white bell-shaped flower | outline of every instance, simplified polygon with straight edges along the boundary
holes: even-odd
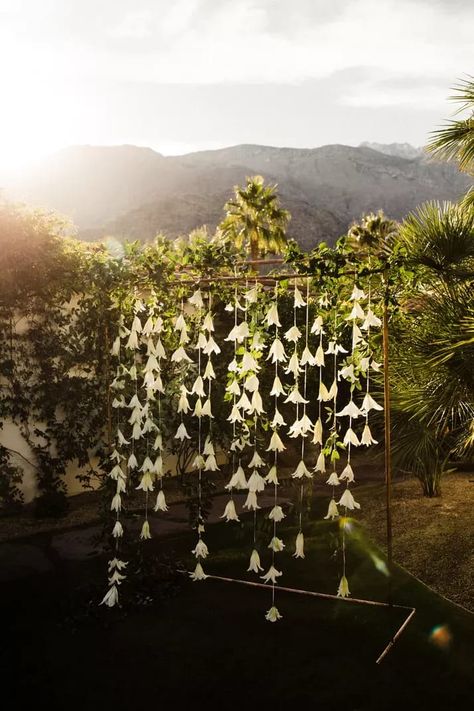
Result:
[[[333,520],[339,516],[337,505],[334,499],[331,499],[330,503],[329,503],[327,515],[324,517],[326,520],[329,519]]]
[[[270,469],[268,473],[265,478],[265,482],[277,486],[279,485],[279,481],[277,475],[277,466],[273,465]]]
[[[351,398],[349,403],[340,411],[335,414],[340,417],[347,416],[354,419],[359,417],[362,413],[360,409],[357,406]]]
[[[275,505],[272,509],[269,514],[269,519],[274,521],[277,523],[282,521],[285,517],[285,515],[281,506],[279,505]]]
[[[343,439],[343,443],[346,445],[350,444],[354,446],[360,446],[360,442],[356,434],[352,429],[353,428],[349,427],[346,432]]]
[[[188,298],[188,302],[194,306],[198,309],[200,309],[204,307],[204,302],[202,298],[202,294],[200,289],[198,288],[192,295],[192,296]]]
[[[249,468],[257,468],[265,466],[265,463],[256,450],[255,450],[251,460],[250,461],[248,465]]]
[[[227,503],[225,507],[223,515],[219,518],[225,518],[226,522],[233,521],[240,521],[236,511],[235,502],[231,498]]]
[[[302,366],[308,366],[306,365],[312,366],[316,365],[316,357],[312,355],[310,350],[308,346],[306,346],[303,351],[300,362],[301,367]]]
[[[330,475],[326,482],[329,486],[339,486],[340,482],[337,474],[334,470]]]
[[[318,400],[323,402],[328,401],[331,399],[328,391],[327,388],[322,380],[321,381],[320,379],[319,384]]]
[[[248,488],[248,485],[243,467],[239,465],[237,469],[233,474],[229,482],[225,487],[225,488],[229,490],[234,488],[238,490],[244,490]]]
[[[352,510],[356,509],[360,509],[360,504],[356,502],[349,488],[346,488],[338,503],[338,505],[344,506],[346,508]]]
[[[302,370],[300,366],[297,352],[296,349],[290,358],[284,373],[288,374],[292,373],[294,376],[296,378]]]
[[[283,618],[276,606],[273,605],[270,609],[266,612],[265,619],[270,622],[275,622]]]
[[[250,371],[258,372],[260,369],[260,367],[255,359],[249,351],[245,351],[242,358],[242,362],[240,368],[241,373],[244,374]]]
[[[347,463],[347,464],[341,473],[339,477],[340,481],[345,481],[349,483],[354,481],[355,477],[354,478],[354,473],[352,467],[350,463]]]
[[[307,468],[305,463],[304,460],[300,460],[295,471],[291,474],[292,478],[304,478],[302,477],[312,478],[313,476],[312,472]]]
[[[325,473],[326,470],[325,455],[323,450],[321,450],[318,456],[318,458],[315,467],[315,471],[318,472]]]
[[[318,444],[322,445],[323,427],[321,417],[320,419],[319,417],[314,426],[313,434],[313,438],[312,440],[313,444]]]
[[[275,376],[270,394],[271,396],[278,397],[285,394],[285,391],[282,383],[279,377]]]
[[[369,328],[373,327],[377,328],[381,326],[382,322],[380,318],[375,315],[373,311],[369,308],[366,315],[365,319],[361,327],[364,330],[369,330]]]
[[[253,492],[249,491],[245,502],[243,505],[244,508],[255,511],[261,508],[262,507],[258,506],[257,500],[257,496],[256,492]]]
[[[379,442],[373,438],[369,425],[367,423],[364,427],[360,441],[362,445],[369,446],[373,444],[377,444]]]
[[[212,336],[210,336],[205,347],[203,349],[203,353],[207,355],[215,354],[219,354],[221,352],[221,348],[217,344]]]
[[[194,571],[189,573],[190,576],[193,581],[199,581],[203,580],[207,578],[207,576],[204,572],[204,571],[200,562],[198,562],[196,566]]]
[[[254,470],[248,480],[248,489],[250,492],[254,492],[258,493],[263,491],[265,487],[265,481],[263,477],[259,474],[258,470]]]
[[[181,423],[178,428],[175,435],[175,438],[180,440],[182,441],[185,439],[191,439],[189,434],[188,433],[184,424],[185,423]]]
[[[274,536],[271,540],[268,546],[269,550],[270,549],[274,552],[281,552],[285,549],[285,545],[282,539],[281,539],[276,536]]]
[[[252,394],[251,403],[251,407],[250,414],[255,414],[260,415],[265,412],[261,395],[256,389]]]
[[[311,327],[311,333],[314,334],[319,335],[324,334],[323,325],[323,320],[321,316],[317,316],[314,321]]]
[[[260,564],[260,557],[258,551],[255,549],[251,552],[249,568],[246,570],[249,572],[253,572],[257,573],[263,570],[263,569]]]
[[[274,584],[278,583],[277,582],[277,578],[281,576],[282,572],[277,570],[272,564],[267,572],[262,576],[260,576],[264,581],[266,583],[270,582]]]
[[[373,410],[382,411],[383,407],[376,402],[369,393],[366,393],[361,406],[360,410],[363,415],[366,415],[369,411]]]
[[[239,399],[236,403],[236,406],[240,409],[244,410],[245,412],[250,413],[252,410],[252,405],[245,391],[243,391]]]
[[[300,531],[297,535],[295,545],[295,552],[292,556],[296,558],[300,558],[304,559],[305,558],[304,549],[304,536],[303,532]]]
[[[348,582],[346,577],[342,576],[339,584],[337,592],[337,596],[340,597],[344,598],[349,596],[350,592]]]
[[[259,387],[259,381],[258,377],[254,374],[252,374],[248,376],[244,382],[244,388],[250,392],[255,392]]]
[[[277,427],[286,425],[286,422],[285,422],[283,417],[277,408],[276,408],[274,412],[274,415],[272,420],[270,424],[273,429],[277,428]]]
[[[302,396],[299,391],[296,385],[290,392],[284,402],[287,403],[302,404],[310,402]]]
[[[235,395],[239,397],[241,393],[240,387],[237,380],[233,380],[226,388],[226,392]]]
[[[192,360],[187,354],[183,346],[179,346],[173,353],[171,357],[171,361],[174,362],[178,363],[184,361],[190,363],[194,362]]]
[[[267,360],[271,360],[272,363],[281,362],[287,362],[287,356],[285,352],[283,344],[280,339],[276,338],[272,343],[271,348],[270,346],[268,357],[267,355]]]
[[[351,302],[352,301],[359,301],[367,298],[367,297],[363,290],[358,287],[354,285],[352,293],[350,297]]]
[[[264,319],[268,326],[274,325],[281,328],[281,323],[280,323],[277,305],[276,303],[273,303],[267,313]]]
[[[191,552],[195,555],[196,558],[200,558],[204,559],[207,557],[209,553],[208,548],[204,541],[201,539],[199,539],[195,547]]]
[[[303,297],[298,287],[296,286],[295,285],[294,292],[294,308],[298,308],[306,306],[306,302]]]
[[[140,534],[140,539],[142,540],[146,540],[151,539],[151,535],[150,528],[148,520],[145,520],[142,525],[141,531]]]
[[[243,418],[237,405],[234,405],[228,418],[227,419],[230,423],[242,422],[244,418]]]
[[[284,336],[287,341],[295,343],[300,339],[302,334],[299,328],[295,325],[292,326],[292,327],[285,332]]]
[[[157,497],[154,509],[155,512],[161,511],[166,512],[168,511],[168,508],[163,490],[160,490],[157,495]]]
[[[206,380],[211,380],[216,378],[216,376],[211,359],[212,358],[208,358],[208,359],[205,370],[204,371],[203,378]]]
[[[276,451],[280,452],[285,450],[286,448],[281,439],[277,431],[274,430],[271,437],[269,446],[266,451]]]
[[[345,319],[348,320],[361,319],[365,319],[365,314],[362,308],[358,302],[359,301],[354,301],[353,306],[350,315]]]

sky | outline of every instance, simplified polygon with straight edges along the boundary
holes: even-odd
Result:
[[[110,145],[126,143],[147,146],[169,155],[244,143],[311,148],[330,143],[358,145],[361,141],[426,143],[429,133],[453,112],[454,107],[447,99],[455,82],[473,72],[474,1],[470,0],[173,0],[0,0],[0,168],[12,168],[66,146],[79,144]]]

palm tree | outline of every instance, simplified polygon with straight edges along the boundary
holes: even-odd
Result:
[[[256,260],[260,256],[270,252],[279,254],[287,243],[286,230],[290,217],[289,211],[281,209],[276,191],[276,186],[265,186],[263,177],[259,176],[247,177],[245,187],[235,186],[234,191],[234,198],[225,204],[226,216],[218,228],[224,238],[230,240],[239,248],[245,247],[250,253],[252,260]]]
[[[454,93],[449,99],[459,104],[455,116],[464,111],[469,111],[470,115],[463,119],[459,118],[448,120],[444,126],[432,132],[432,137],[426,149],[434,155],[445,160],[457,160],[461,170],[472,174],[474,166],[474,77],[470,76],[466,79],[460,80],[453,88]]]
[[[380,258],[388,257],[392,250],[395,242],[399,227],[397,222],[386,217],[383,211],[381,210],[376,213],[370,213],[362,217],[360,223],[353,223],[349,229],[348,234],[348,241],[351,246],[356,249],[359,257],[374,255]]]
[[[439,495],[441,477],[448,469],[450,459],[471,455],[474,451],[474,304],[472,298],[474,286],[474,209],[451,203],[438,204],[434,202],[423,205],[403,223],[400,233],[400,246],[405,249],[417,277],[408,294],[404,310],[395,321],[392,334],[392,413],[395,463],[401,468],[416,474],[422,483],[424,493],[429,496]]]

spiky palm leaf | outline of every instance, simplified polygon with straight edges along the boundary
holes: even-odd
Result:
[[[472,173],[474,168],[474,78],[470,76],[460,81],[453,87],[454,93],[449,99],[459,104],[456,114],[466,110],[470,111],[468,118],[448,120],[444,126],[432,132],[430,141],[426,149],[433,155],[444,160],[457,160],[461,170]]]

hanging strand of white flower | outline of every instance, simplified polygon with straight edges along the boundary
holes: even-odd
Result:
[[[318,417],[313,430],[313,444],[319,445],[319,452],[314,471],[324,473],[325,469],[325,457],[323,445],[323,434],[322,409],[323,397],[327,394],[327,390],[324,386],[323,377],[323,368],[325,365],[325,357],[323,345],[324,325],[322,316],[318,314],[314,321],[310,332],[319,335],[319,342],[314,359],[314,363],[318,368]],[[321,308],[326,301],[324,296],[319,299],[318,303]]]
[[[237,453],[240,443],[237,439],[237,422],[240,416],[236,406],[237,396],[240,395],[240,389],[234,371],[229,370],[233,377],[230,383],[227,385],[226,390],[232,397],[232,411],[229,419],[232,423],[232,442],[230,447],[232,454],[232,474],[229,482],[225,487],[229,492],[229,498],[221,518],[225,518],[226,522],[236,521],[240,520],[237,514],[233,493],[234,489],[241,489],[246,488],[247,484],[241,465],[240,456],[237,469]],[[234,314],[234,326],[231,332],[225,339],[234,343],[232,367],[233,369],[237,361],[237,345],[238,341],[243,341],[245,330],[238,330],[238,297],[237,286],[234,287],[234,304],[230,304],[230,308],[226,307],[227,310],[233,310]],[[243,481],[241,477],[241,471],[243,474]]]
[[[109,589],[100,603],[112,607],[119,602],[118,587],[126,577],[121,571],[126,568],[127,563],[120,559],[120,545],[123,535],[123,527],[120,520],[121,504],[121,494],[125,491],[127,478],[126,471],[125,455],[121,452],[122,447],[130,443],[123,436],[121,430],[121,410],[125,403],[123,395],[115,395],[112,406],[116,411],[116,435],[110,459],[114,464],[109,473],[109,477],[116,482],[115,494],[112,501],[111,510],[115,511],[115,523],[111,534],[114,539],[114,556],[108,563],[108,570],[109,576],[108,581]],[[111,355],[117,358],[116,376],[111,386],[116,391],[123,389],[124,385],[122,378],[123,370],[121,359],[121,339],[129,334],[123,323],[123,315],[120,313],[118,334],[112,346]]]
[[[332,401],[332,426],[331,428],[329,449],[331,468],[331,473],[326,483],[332,487],[332,497],[330,501],[327,514],[325,518],[334,520],[339,514],[335,498],[335,487],[340,484],[336,471],[336,462],[338,458],[338,437],[337,410],[337,395],[338,391],[337,384],[337,360],[338,352],[346,352],[338,342],[337,303],[335,300],[333,307],[334,312],[333,325],[333,340],[329,342],[328,348],[325,353],[333,355],[333,359],[334,379],[330,389],[327,393],[327,399]]]
[[[301,419],[297,421],[298,429],[293,432],[290,436],[295,436],[299,435],[301,439],[301,455],[300,462],[296,470],[293,474],[293,477],[301,479],[300,490],[299,528],[295,544],[295,550],[294,557],[299,558],[304,558],[304,536],[302,528],[302,524],[304,497],[304,486],[305,478],[311,478],[314,474],[306,467],[305,458],[305,448],[306,438],[309,432],[313,431],[313,425],[307,414],[306,406],[308,402],[307,397],[307,389],[308,365],[315,365],[315,360],[309,349],[309,289],[310,281],[307,277],[306,284],[305,327],[305,346],[301,361],[303,365],[303,399],[302,408],[303,414]]]
[[[193,414],[198,420],[198,433],[197,454],[194,461],[194,466],[198,471],[198,497],[197,528],[198,540],[196,545],[192,552],[197,559],[196,568],[189,574],[194,581],[202,580],[207,577],[203,569],[201,561],[207,557],[208,553],[208,548],[202,538],[204,531],[204,521],[202,513],[202,474],[204,466],[204,461],[202,443],[202,427],[203,407],[201,398],[205,396],[201,371],[202,350],[207,346],[207,340],[204,331],[204,324],[202,318],[202,311],[204,304],[199,288],[188,301],[197,309],[200,320],[198,328],[198,335],[197,342],[195,347],[198,355],[198,375],[192,387],[192,393],[197,395],[197,399]]]
[[[269,546],[272,552],[272,560],[270,569],[263,578],[266,581],[271,580],[272,586],[272,603],[270,608],[265,615],[267,621],[275,622],[283,618],[275,604],[275,595],[276,577],[280,577],[282,573],[275,568],[275,553],[283,550],[285,546],[282,540],[277,537],[277,524],[284,516],[282,509],[278,504],[278,457],[279,447],[273,447],[274,452],[274,458],[273,465],[266,477],[267,483],[273,483],[274,489],[274,505],[269,517],[273,522],[273,536]],[[275,358],[275,373],[272,391],[274,398],[274,417],[271,425],[274,435],[277,434],[281,421],[278,409],[278,399],[283,392],[279,378],[278,369],[279,360]],[[278,303],[278,290],[275,286],[275,303],[276,307]],[[278,326],[275,322],[275,341],[278,341]],[[270,442],[269,451],[272,447]]]
[[[164,471],[164,446],[162,424],[162,397],[165,393],[162,377],[162,360],[166,359],[166,353],[162,343],[161,337],[164,327],[162,316],[158,315],[154,321],[152,332],[158,336],[156,347],[150,338],[148,342],[154,352],[146,353],[150,356],[155,355],[157,360],[157,374],[154,380],[153,387],[153,391],[157,391],[157,412],[156,435],[153,448],[156,453],[154,468],[155,475],[158,479],[159,485],[154,511],[168,512],[168,507],[166,501],[163,485]]]

